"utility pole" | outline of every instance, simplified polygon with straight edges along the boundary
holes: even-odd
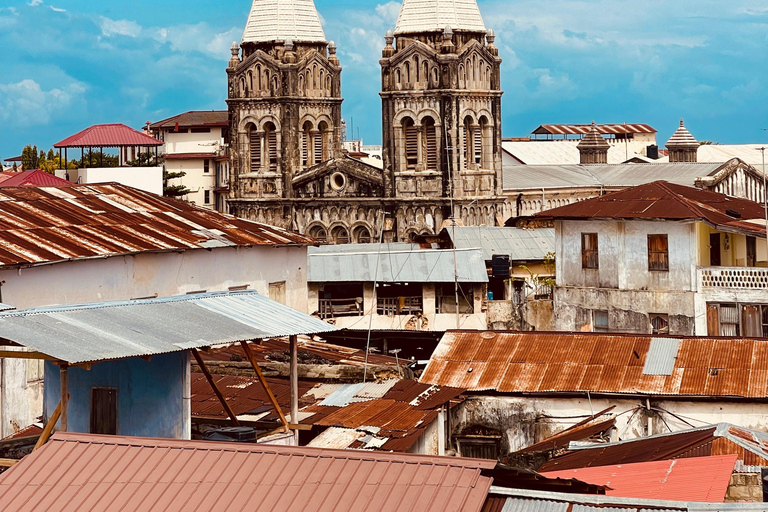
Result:
[[[767,257],[768,259],[768,188],[766,188],[766,178],[765,155],[766,148],[765,146],[755,149],[762,152],[762,163],[763,185],[764,186],[763,193],[763,202],[765,217],[766,239],[766,243]]]

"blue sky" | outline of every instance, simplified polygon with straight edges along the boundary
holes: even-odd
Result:
[[[667,140],[682,116],[697,139],[729,143],[768,142],[768,91],[768,3],[764,0],[548,0],[479,0],[486,24],[495,30],[503,62],[503,135],[525,136],[542,123],[643,122],[658,128],[660,144]],[[251,1],[145,0],[95,2],[78,0],[0,0],[0,158],[18,155],[25,143],[47,147],[93,123],[122,122],[137,127],[189,109],[225,109],[226,69],[231,41],[240,39]],[[368,143],[380,142],[379,59],[385,31],[394,27],[399,7],[398,2],[315,0],[328,38],[337,41],[343,69],[344,116]]]

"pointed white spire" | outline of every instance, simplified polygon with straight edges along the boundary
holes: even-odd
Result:
[[[395,34],[442,31],[449,26],[455,31],[487,32],[476,0],[404,0],[400,12],[395,30]]]
[[[325,36],[313,0],[254,0],[243,36],[242,43],[253,43],[279,41],[290,39],[295,42],[326,42]]]

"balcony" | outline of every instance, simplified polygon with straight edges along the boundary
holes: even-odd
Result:
[[[751,290],[768,290],[768,268],[746,267],[706,267],[698,269],[700,290],[728,288],[730,289]]]

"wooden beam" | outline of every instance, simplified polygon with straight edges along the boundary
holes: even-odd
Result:
[[[283,426],[283,428],[287,433],[289,430],[288,423],[279,405],[260,369],[251,349],[247,341],[240,341],[245,354],[267,394],[273,407],[277,413]]]
[[[46,443],[50,436],[60,416],[61,412],[62,405],[61,400],[50,418],[33,449],[34,452],[36,450]]]
[[[298,347],[297,349],[298,337],[295,335],[289,337],[290,351],[290,402],[291,420],[294,424],[298,422],[298,403],[299,399],[298,374]],[[299,446],[299,438],[298,440],[299,431],[295,429],[295,445]]]
[[[11,467],[21,461],[14,459],[12,459],[0,458],[0,467],[4,467],[7,468]]]
[[[68,403],[69,399],[68,386],[68,367],[65,363],[60,366],[60,373],[61,415],[61,429],[63,432],[67,432],[68,424]]]
[[[45,360],[49,360],[53,361],[57,359],[55,358],[39,352],[33,352],[11,351],[0,351],[0,358],[26,359]]]
[[[219,400],[234,426],[240,426],[240,423],[220,390],[214,380],[213,377],[205,364],[199,353],[196,349],[191,349],[192,354],[205,377]]]

